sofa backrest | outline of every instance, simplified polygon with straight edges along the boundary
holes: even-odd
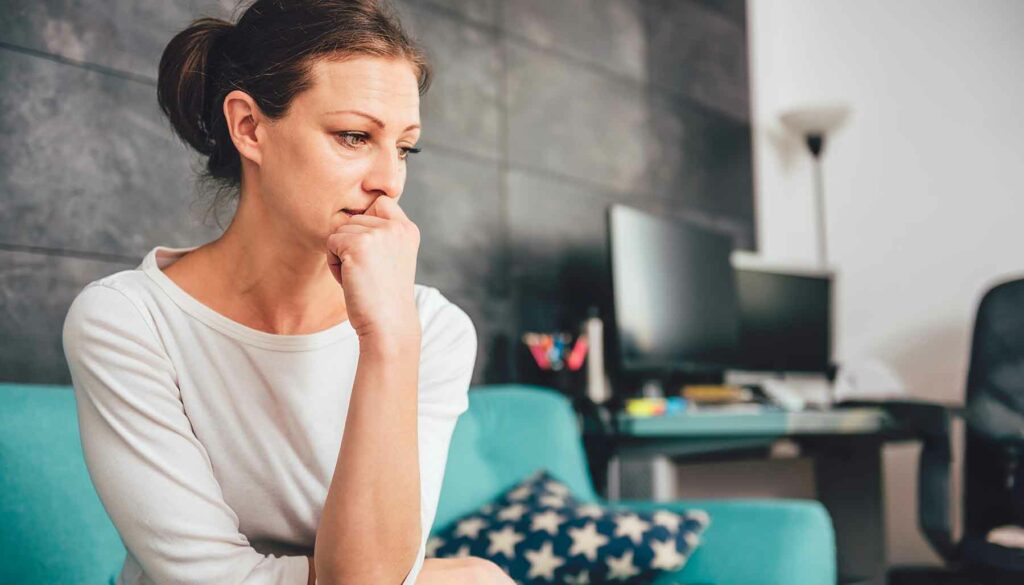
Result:
[[[73,392],[70,386],[0,384],[0,583],[110,583],[123,564],[125,550],[91,483],[82,453]]]
[[[577,420],[569,400],[557,391],[537,386],[509,384],[473,387],[469,393],[469,408],[459,419],[450,446],[443,485],[433,531],[441,530],[453,520],[478,508],[537,469],[544,468],[567,485],[576,497],[584,501],[598,501],[588,472]]]

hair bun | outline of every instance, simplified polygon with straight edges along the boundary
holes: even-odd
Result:
[[[222,19],[205,17],[195,20],[185,29],[172,38],[163,52],[158,69],[158,104],[168,117],[176,133],[187,143],[201,153],[208,155],[215,150],[215,140],[210,127],[210,110],[217,86],[215,62],[218,55],[217,44],[235,29],[235,25]]]

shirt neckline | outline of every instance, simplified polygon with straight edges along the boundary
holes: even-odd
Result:
[[[144,258],[139,268],[146,274],[181,308],[191,316],[226,335],[248,344],[274,350],[295,351],[315,349],[357,335],[348,319],[338,324],[314,333],[293,335],[275,334],[255,329],[231,319],[202,303],[179,286],[163,272],[162,268],[168,266],[187,253],[200,247],[198,245],[187,247],[155,246]]]

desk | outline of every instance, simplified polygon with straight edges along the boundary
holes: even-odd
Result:
[[[648,493],[628,494],[628,498],[642,498],[664,501],[675,497],[675,475],[672,460],[707,459],[738,452],[747,456],[767,456],[772,446],[782,439],[796,444],[803,455],[811,457],[814,463],[814,478],[818,498],[828,510],[835,526],[840,583],[884,583],[886,564],[881,449],[885,442],[914,439],[916,435],[906,430],[881,408],[851,408],[822,411],[811,410],[798,412],[772,411],[748,413],[701,411],[655,417],[635,417],[620,413],[615,420],[617,434],[609,445],[605,496],[612,502],[622,497],[621,466],[624,457],[648,459]]]

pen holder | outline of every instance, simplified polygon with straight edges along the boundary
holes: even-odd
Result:
[[[585,334],[574,335],[567,332],[526,332],[521,337],[518,360],[520,365],[519,371],[523,373],[522,379],[525,383],[554,388],[571,397],[582,395],[586,387],[586,371],[585,364],[588,343]]]

